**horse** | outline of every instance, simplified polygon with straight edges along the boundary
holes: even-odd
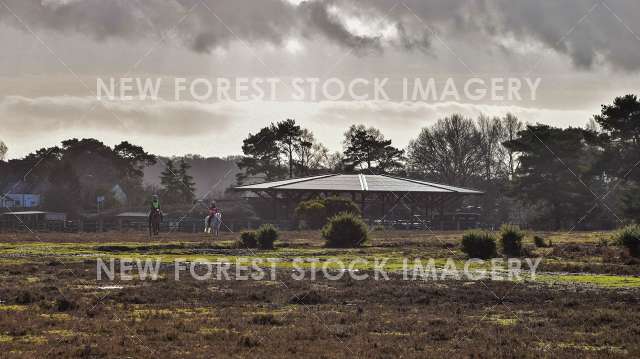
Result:
[[[212,220],[212,226],[214,230],[214,235],[217,237],[219,237],[219,233],[222,222],[222,213],[218,211],[219,212],[216,212]]]
[[[213,233],[215,237],[219,237],[219,232],[222,222],[222,213],[219,211],[213,215],[213,217],[209,216],[205,217],[205,233]]]
[[[162,214],[160,210],[158,209],[154,209],[151,213],[149,217],[149,236],[153,235],[155,236],[159,235],[160,228],[160,224],[162,220]]]

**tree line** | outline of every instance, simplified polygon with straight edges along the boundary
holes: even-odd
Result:
[[[244,155],[237,158],[239,184],[267,181],[335,172],[395,175],[484,190],[487,194],[455,205],[481,207],[484,222],[496,224],[510,222],[530,224],[540,228],[605,228],[617,226],[623,222],[637,221],[640,213],[640,102],[636,95],[625,95],[606,105],[583,127],[559,128],[542,124],[524,124],[515,116],[468,118],[458,114],[447,116],[420,130],[405,149],[397,148],[378,128],[352,124],[343,134],[342,151],[332,152],[317,140],[312,132],[291,119],[269,125],[244,139],[242,147]],[[8,147],[0,142],[0,188],[11,193],[22,192],[43,194],[45,209],[72,213],[96,209],[96,196],[105,196],[105,208],[116,205],[112,188],[116,184],[127,194],[126,207],[143,206],[153,193],[160,194],[164,204],[191,204],[195,199],[195,185],[188,162],[184,158],[167,160],[157,188],[143,184],[144,168],[157,162],[157,157],[126,141],[111,148],[96,139],[70,139],[57,146],[40,149],[20,159],[3,161]]]
[[[604,228],[616,226],[622,222],[637,220],[640,213],[640,136],[640,102],[635,94],[615,98],[612,104],[606,105],[583,127],[558,128],[542,124],[525,124],[511,113],[501,117],[480,116],[476,120],[456,114],[440,119],[431,126],[423,128],[405,149],[395,148],[379,129],[353,124],[344,133],[342,151],[332,153],[316,140],[312,132],[290,119],[267,126],[243,140],[244,157],[237,163],[242,172],[237,177],[238,184],[298,177],[333,172],[376,174],[390,174],[484,190],[487,194],[481,198],[469,199],[466,204],[481,206],[484,220],[490,223],[520,222],[552,229],[582,227]]]
[[[190,165],[182,159],[177,161],[167,160],[165,170],[161,175],[161,188],[144,185],[144,167],[155,164],[159,158],[140,147],[125,141],[113,147],[108,146],[97,139],[67,139],[58,146],[43,148],[20,159],[5,161],[0,160],[0,188],[7,193],[42,193],[42,207],[47,210],[67,212],[72,215],[82,212],[95,212],[98,206],[97,201],[98,197],[104,198],[101,209],[108,209],[114,207],[139,207],[148,204],[152,194],[159,194],[165,204],[191,204],[195,197],[195,184],[189,172]],[[116,185],[123,191],[127,198],[120,198],[114,189]],[[6,146],[1,144],[2,154],[6,153]]]

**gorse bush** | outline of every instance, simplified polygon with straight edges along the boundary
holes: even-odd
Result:
[[[328,219],[340,213],[348,212],[356,215],[360,215],[360,210],[354,202],[348,199],[337,197],[331,197],[327,198],[322,198],[305,201],[299,203],[295,210],[295,215],[297,219],[303,222],[306,229],[320,229],[326,224]]]
[[[540,236],[537,235],[533,237],[535,246],[541,248],[546,247],[546,244],[544,238]]]
[[[615,240],[618,245],[621,245],[628,249],[630,255],[634,257],[640,257],[640,225],[631,225],[625,227],[617,232],[616,232],[615,236]]]
[[[467,231],[463,236],[461,244],[462,246],[462,251],[468,255],[471,258],[490,259],[496,256],[496,238],[490,232],[478,230]]]
[[[352,213],[344,212],[346,213],[340,213],[329,219],[329,221],[322,230],[322,236],[326,241],[326,246],[333,248],[349,248],[358,247],[368,241],[368,230],[367,226],[360,217]]]
[[[274,243],[277,239],[279,234],[275,226],[271,224],[264,224],[257,230],[256,235],[257,247],[264,250],[273,249],[274,247]]]
[[[502,251],[505,255],[512,256],[518,256],[522,254],[522,241],[526,234],[517,227],[519,226],[506,224],[501,226],[500,233],[500,242]]]
[[[255,231],[246,231],[241,233],[240,237],[240,241],[241,247],[246,248],[256,248],[257,246],[257,235]]]

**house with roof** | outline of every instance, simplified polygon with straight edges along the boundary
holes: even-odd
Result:
[[[41,204],[41,197],[39,194],[21,193],[9,193],[0,198],[0,207],[5,208],[38,208]]]

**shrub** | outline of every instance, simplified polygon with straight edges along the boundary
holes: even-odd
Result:
[[[302,220],[308,229],[320,229],[325,224],[327,216],[325,204],[322,200],[312,199],[313,200],[304,201],[299,203],[295,210],[295,215],[298,220]]]
[[[632,257],[640,257],[640,225],[630,225],[618,231],[615,235],[615,239],[618,244],[624,246],[629,252]]]
[[[240,238],[240,242],[242,247],[245,248],[256,248],[257,246],[257,235],[255,231],[245,231],[241,233]]]
[[[317,199],[313,199],[299,203],[295,210],[296,218],[304,223],[304,228],[311,229],[320,229],[326,224],[328,219],[340,213],[347,212],[360,216],[360,211],[356,204],[349,199],[337,197],[328,197],[330,198]]]
[[[503,253],[509,256],[517,256],[521,255],[522,251],[522,241],[525,235],[518,226],[505,224],[501,227],[500,234],[500,242]]]
[[[340,213],[329,219],[329,221],[322,230],[322,235],[326,241],[326,247],[339,248],[349,248],[358,247],[368,241],[368,230],[367,226],[360,217],[352,213],[344,212],[346,213]]]
[[[475,230],[464,233],[462,240],[462,251],[466,253],[471,258],[489,259],[496,256],[496,239],[490,232]]]
[[[272,315],[273,314],[258,314],[251,319],[251,323],[260,325],[279,326],[283,324],[283,323]]]
[[[325,297],[318,292],[314,290],[310,290],[310,291],[299,293],[291,297],[288,302],[289,304],[302,305],[313,305],[322,304],[326,302]]]
[[[546,247],[546,244],[544,238],[540,236],[536,235],[535,237],[534,235],[534,243],[536,247],[540,247],[541,248]]]
[[[275,226],[271,224],[264,224],[257,230],[256,235],[257,247],[264,250],[273,249],[274,247],[274,243],[278,237],[278,232]]]
[[[343,212],[351,213],[357,216],[361,215],[360,209],[358,207],[352,200],[344,198],[336,197],[329,197],[323,200],[326,210],[326,214],[327,218],[331,218],[335,216],[340,213],[345,213]]]
[[[68,300],[64,298],[58,298],[54,303],[54,309],[60,312],[68,311],[76,308],[77,306],[75,303]]]
[[[37,301],[37,299],[35,295],[29,291],[23,290],[22,290],[16,295],[15,302],[18,304],[23,304],[21,305],[29,304],[33,303]]]

